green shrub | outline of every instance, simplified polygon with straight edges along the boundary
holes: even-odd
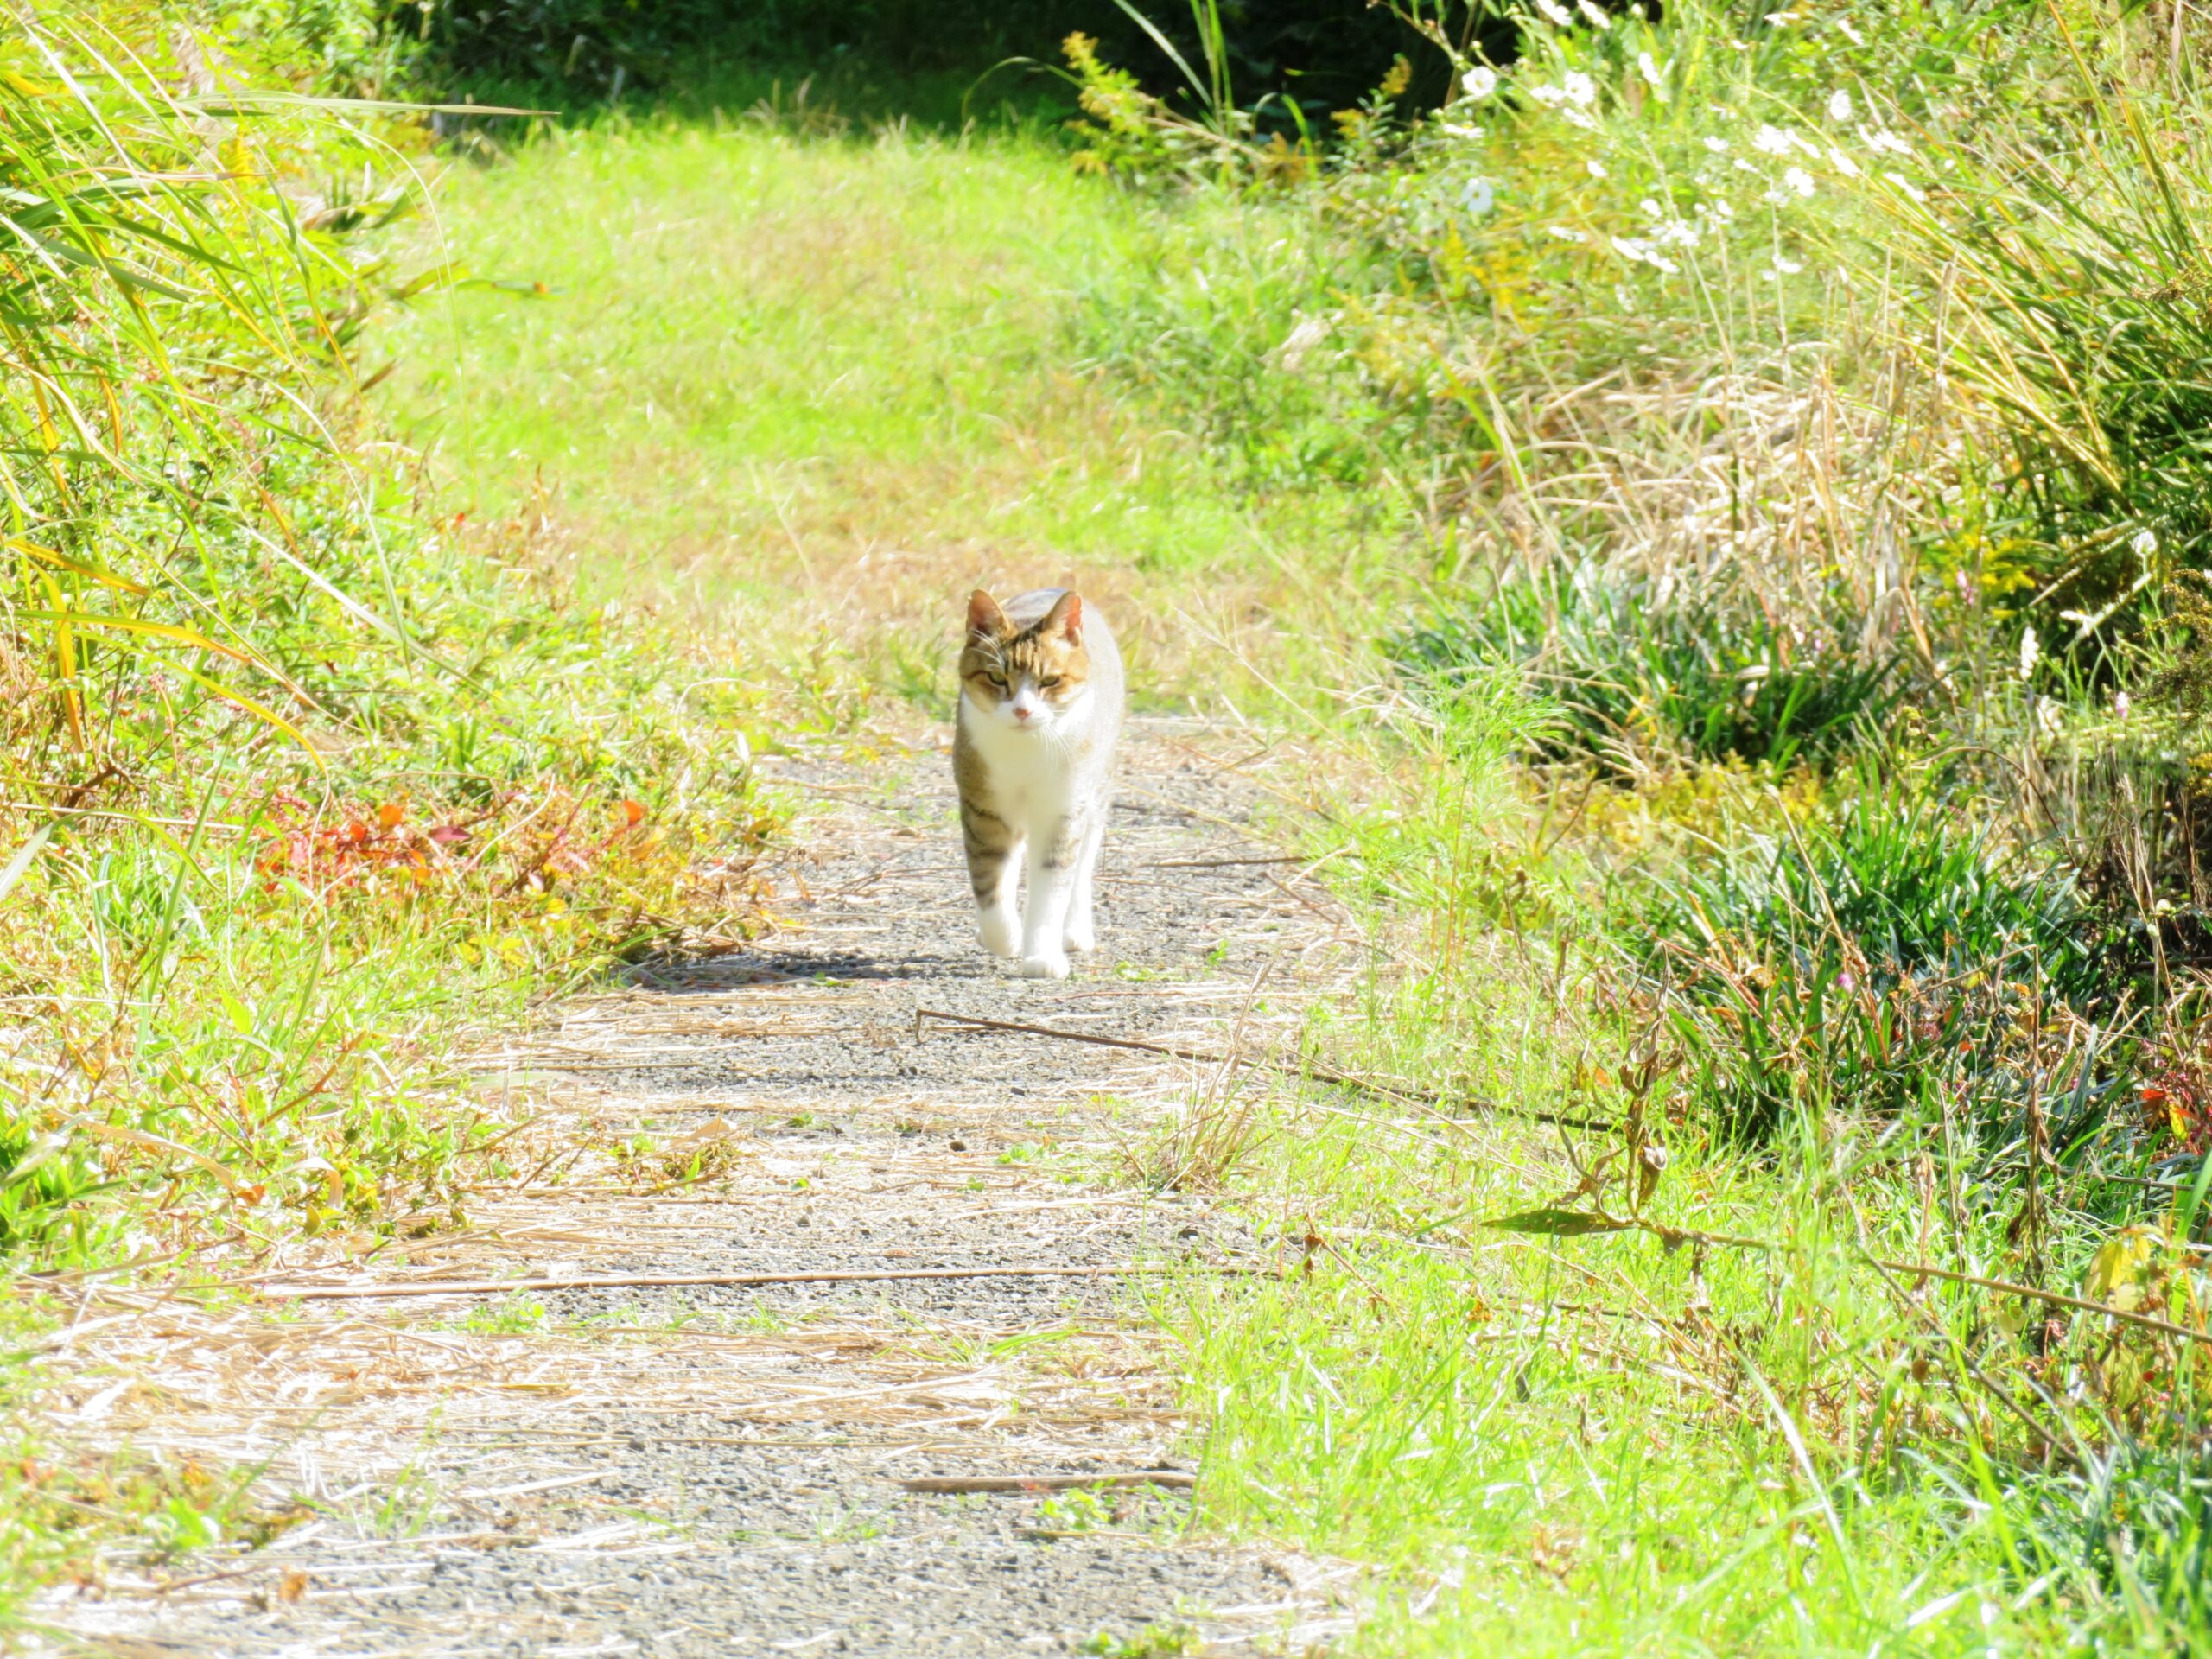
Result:
[[[1628,949],[1664,987],[1672,1023],[1699,1087],[1728,1133],[1758,1137],[1796,1108],[1885,1114],[1922,1106],[1939,1116],[1948,1102],[1993,1128],[2015,1121],[2020,1090],[2006,1064],[2015,1023],[2035,1008],[2097,1007],[2113,987],[2107,938],[2070,880],[1961,825],[1958,801],[1875,790],[1849,803],[1832,823],[1809,822],[1747,847],[1722,849],[1671,883],[1656,887],[1643,923],[1626,936]]]
[[[1732,758],[1783,768],[1801,762],[1829,765],[1878,725],[1897,694],[1902,679],[1893,656],[1866,662],[1830,636],[1796,641],[1784,628],[1762,616],[1732,618],[1694,600],[1662,598],[1643,585],[1609,582],[1587,572],[1580,581],[1502,583],[1488,603],[1459,607],[1401,639],[1394,654],[1422,674],[1455,678],[1480,665],[1517,666],[1563,716],[1549,729],[1548,747],[1557,757],[1592,757],[1615,769],[1631,769],[1635,756],[1674,751],[1710,761]]]
[[[1995,575],[2031,587],[2047,650],[2113,674],[2113,643],[2134,638],[2171,574],[2212,560],[2212,256],[2201,229],[2212,212],[2212,168],[2176,129],[2201,129],[2202,111],[2174,105],[2079,60],[2080,79],[2049,85],[2018,107],[1983,100],[1926,129],[1926,175],[1944,179],[1942,192],[1890,190],[1877,257],[1889,270],[1902,254],[1930,292],[1943,295],[1951,321],[1923,349],[2005,425],[2014,454],[1999,504],[2017,538]]]

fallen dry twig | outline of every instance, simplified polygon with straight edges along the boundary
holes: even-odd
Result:
[[[1560,1236],[1640,1230],[1659,1238],[1672,1249],[1683,1243],[1777,1254],[1780,1247],[1764,1240],[1672,1227],[1638,1217],[1614,1217],[1599,1212],[1542,1209],[1479,1224],[1488,1228]],[[2104,1303],[2026,1284],[1972,1274],[1933,1266],[1892,1261],[1862,1252],[1864,1261],[1878,1270],[1897,1274],[1937,1279],[2040,1301],[2048,1305],[2101,1315],[2117,1321],[2212,1346],[2212,1330],[2191,1327],[2155,1316],[2134,1313]]]
[[[1021,1022],[1000,1020],[929,1008],[916,1008],[916,1032],[928,1018],[960,1027],[1046,1037],[1072,1042],[1157,1054],[1203,1065],[1226,1065],[1236,1060],[1287,1075],[1300,1077],[1407,1104],[1439,1108],[1446,1105],[1528,1118],[1534,1121],[1593,1132],[1609,1132],[1618,1124],[1560,1115],[1476,1096],[1463,1096],[1449,1100],[1436,1092],[1402,1088],[1335,1070],[1319,1063],[1302,1058],[1290,1061],[1220,1053]]]
[[[955,1477],[926,1477],[902,1480],[898,1484],[906,1491],[920,1493],[957,1494],[1052,1491],[1096,1486],[1130,1487],[1147,1485],[1172,1489],[1190,1489],[1196,1485],[1196,1477],[1187,1472],[1163,1470],[1084,1473],[1021,1474]]]

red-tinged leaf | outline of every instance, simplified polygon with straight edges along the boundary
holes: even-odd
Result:
[[[403,803],[392,802],[385,804],[379,808],[378,815],[379,827],[386,831],[394,829],[404,820],[407,810]]]
[[[646,817],[646,809],[639,803],[632,799],[625,799],[620,804],[620,810],[624,816],[626,828],[634,828]]]
[[[448,847],[465,842],[471,838],[471,832],[464,827],[448,824],[435,826],[427,832],[427,839],[442,847]]]

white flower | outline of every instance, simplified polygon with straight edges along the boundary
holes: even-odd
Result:
[[[1613,250],[1626,260],[1647,264],[1666,274],[1678,274],[1679,266],[1658,253],[1650,243],[1640,238],[1627,238],[1614,237],[1610,238]]]
[[[1610,16],[1589,0],[1577,0],[1577,9],[1586,21],[1601,31],[1609,29],[1611,20]]]
[[[1851,121],[1853,112],[1853,103],[1847,90],[1839,88],[1830,95],[1826,107],[1828,118],[1839,124]]]
[[[2019,651],[2019,674],[2024,680],[2031,677],[2040,655],[2040,645],[2034,628],[2031,624],[2023,632]]]
[[[1860,176],[1861,169],[1857,163],[1839,149],[1831,147],[1827,152],[1827,159],[1835,168],[1847,177],[1855,178]]]
[[[1583,243],[1588,240],[1586,233],[1578,229],[1558,226],[1548,226],[1548,234],[1558,239],[1576,243]]]
[[[1764,15],[1764,21],[1772,26],[1778,28],[1786,27],[1799,21],[1796,14],[1787,10]]]
[[[2114,692],[2114,710],[2117,716],[2124,721],[2128,716],[2131,707],[2130,700],[2126,692],[2123,690]]]
[[[1771,268],[1777,276],[1789,276],[1801,273],[1803,269],[1802,264],[1777,254],[1771,260]]]
[[[1801,197],[1808,198],[1815,194],[1816,187],[1812,176],[1801,168],[1793,167],[1786,170],[1783,181]]]
[[[1599,179],[1606,179],[1609,175],[1607,168],[1599,162],[1593,158],[1586,162],[1586,166],[1590,176]]]
[[[2037,696],[2033,699],[2036,724],[2047,739],[2056,739],[2063,729],[2060,706],[2056,701]]]
[[[1573,16],[1554,0],[1535,0],[1537,10],[1547,21],[1560,28],[1572,28],[1573,22]]]
[[[1866,45],[1865,38],[1847,19],[1839,17],[1834,21],[1834,27],[1855,45],[1863,48]]]
[[[1637,67],[1644,80],[1650,86],[1656,88],[1662,86],[1664,78],[1663,72],[1650,52],[1647,51],[1639,54],[1637,60]]]
[[[1914,152],[1908,143],[1891,131],[1883,128],[1867,135],[1866,140],[1871,149],[1907,156]]]
[[[1730,147],[1728,141],[1725,138],[1715,136],[1707,136],[1703,140],[1704,146],[1709,152],[1717,156],[1727,153]]]
[[[1639,200],[1638,208],[1647,218],[1657,219],[1662,216],[1662,210],[1655,200],[1647,197]]]
[[[1887,171],[1881,175],[1884,180],[1895,187],[1916,202],[1924,202],[1926,199],[1923,194],[1901,175],[1894,171]]]
[[[2147,562],[2158,550],[2158,542],[2155,532],[2147,527],[2139,531],[2130,542],[2131,547],[2139,559]]]
[[[1593,118],[1581,110],[1569,108],[1560,111],[1560,117],[1571,125],[1586,131],[1597,131],[1597,124]]]
[[[1597,88],[1592,77],[1582,72],[1570,71],[1563,78],[1563,87],[1567,97],[1578,105],[1586,107],[1594,103],[1597,96]]]
[[[1478,65],[1468,70],[1462,78],[1462,87],[1470,98],[1478,101],[1490,99],[1497,89],[1499,79],[1496,72],[1487,66]]]
[[[1548,108],[1555,106],[1564,99],[1566,95],[1559,87],[1546,84],[1539,84],[1527,88],[1527,95],[1534,101]]]
[[[1763,153],[1779,156],[1789,154],[1795,143],[1791,134],[1771,124],[1762,124],[1754,140],[1754,148]]]
[[[1462,204],[1470,213],[1478,217],[1489,214],[1495,205],[1496,189],[1494,182],[1485,178],[1475,178],[1469,181],[1462,194]]]

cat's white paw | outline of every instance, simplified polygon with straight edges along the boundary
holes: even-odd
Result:
[[[1090,923],[1072,924],[1066,929],[1064,941],[1066,950],[1071,953],[1088,953],[1095,950],[1096,943],[1095,929]]]
[[[1001,958],[1011,958],[1019,955],[1020,931],[1017,920],[1011,914],[986,912],[979,917],[979,933],[983,947],[992,954]]]
[[[1060,979],[1067,977],[1070,972],[1070,963],[1065,953],[1054,953],[1027,956],[1022,962],[1020,970],[1023,976],[1033,978]]]

